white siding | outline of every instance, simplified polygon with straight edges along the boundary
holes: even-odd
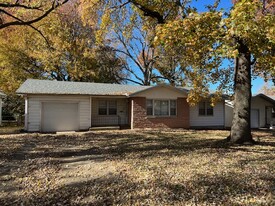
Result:
[[[32,96],[28,96],[28,105],[27,103],[28,109],[27,107],[28,112],[27,116],[28,121],[27,128],[28,126],[28,131],[32,132],[37,131],[41,131],[41,116],[42,102],[74,102],[79,104],[79,120],[80,130],[90,129],[89,128],[91,124],[90,109],[90,100],[89,96],[69,95],[30,95]]]
[[[198,105],[191,107],[190,108],[190,127],[224,127],[224,102],[219,102],[214,106],[213,111],[213,116],[200,116],[199,113]]]
[[[179,97],[186,97],[187,95],[178,91],[173,90],[172,88],[160,87],[154,87],[156,88],[149,89],[139,93],[133,96],[138,97],[144,97],[148,99],[177,99]]]
[[[102,126],[115,124],[119,124],[123,125],[128,124],[128,99],[124,98],[94,98],[93,96],[92,101],[92,125],[97,126],[103,125]],[[117,115],[98,115],[98,102],[101,100],[112,100],[116,101],[117,105]]]
[[[226,100],[225,103],[225,126],[226,128],[230,128],[232,126],[233,114],[233,102],[228,100]]]
[[[251,109],[255,109],[259,110],[259,115],[260,125],[258,126],[262,127],[265,127],[266,125],[266,107],[272,107],[273,105],[269,102],[260,97],[253,97],[251,103]]]
[[[269,126],[273,126],[274,125],[274,121],[275,119],[273,118],[272,117],[272,113],[273,107],[268,107],[266,112],[267,118],[267,123]]]
[[[259,125],[259,110],[257,109],[252,109],[251,111],[251,115],[250,124],[251,128],[257,128],[261,127]]]
[[[268,124],[271,120],[271,109],[268,109],[268,107],[272,107],[272,104],[269,102],[260,97],[253,97],[251,101],[251,110],[258,110],[259,112],[259,127],[265,127],[266,125],[266,120]],[[226,123],[226,127],[231,127],[232,123],[233,115],[233,106],[231,106],[228,104],[227,103],[225,107]],[[252,119],[251,121],[253,121]]]

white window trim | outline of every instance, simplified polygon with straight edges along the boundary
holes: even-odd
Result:
[[[214,107],[212,107],[213,113],[212,115],[208,115],[207,112],[207,105],[209,102],[208,101],[205,101],[201,102],[198,104],[198,116],[203,117],[209,117],[214,116]],[[199,104],[202,103],[204,103],[204,108],[205,114],[204,115],[200,114],[200,105]]]
[[[98,103],[98,107],[97,111],[99,116],[112,116],[117,116],[118,111],[117,111],[118,109],[117,105],[117,101],[115,100],[99,100]],[[100,105],[99,104],[100,101],[106,101],[107,105],[107,109],[106,107],[107,111],[107,114],[99,114]],[[109,102],[111,101],[115,101],[116,105],[116,114],[112,114],[110,115],[109,112]]]
[[[146,99],[146,115],[149,117],[176,117],[177,115],[177,99]],[[155,101],[168,101],[168,113],[170,114],[166,115],[155,115]],[[147,100],[152,100],[152,113],[154,114],[150,115],[147,115]],[[176,111],[175,115],[171,115],[171,103],[169,102],[174,101],[175,101],[176,105],[175,110],[176,108]]]

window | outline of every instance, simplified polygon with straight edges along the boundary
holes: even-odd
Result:
[[[176,100],[154,100],[151,99],[147,100],[147,115],[150,116],[175,116],[176,114]]]
[[[99,105],[98,114],[101,115],[107,115],[107,101],[105,101],[101,100],[100,102],[99,100]]]
[[[157,116],[168,116],[169,114],[169,100],[154,100],[154,115]]]
[[[200,102],[199,105],[199,115],[202,116],[213,116],[213,108],[210,103],[211,102]]]
[[[116,101],[112,100],[101,100],[99,101],[98,114],[101,115],[116,115],[117,113],[117,105]]]
[[[147,100],[147,115],[153,115],[153,100]]]
[[[170,115],[176,115],[176,100],[170,100]]]
[[[275,118],[275,108],[272,108],[272,118]]]
[[[116,115],[117,113],[117,106],[116,101],[108,101],[108,114],[111,115]]]

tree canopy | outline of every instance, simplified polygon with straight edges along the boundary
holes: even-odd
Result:
[[[120,12],[124,13],[133,10],[137,11],[144,22],[143,29],[148,29],[148,25],[153,25],[150,30],[154,35],[154,48],[161,47],[165,52],[177,58],[184,73],[192,83],[194,89],[189,93],[188,100],[190,104],[196,103],[209,95],[209,88],[210,84],[218,84],[217,94],[221,94],[227,88],[229,82],[234,82],[234,96],[235,102],[233,124],[230,138],[232,142],[244,143],[245,142],[253,142],[250,129],[251,75],[260,75],[266,79],[273,79],[275,74],[275,54],[275,44],[274,39],[275,23],[274,6],[272,1],[266,0],[243,0],[235,1],[231,10],[227,13],[222,10],[218,9],[219,1],[215,1],[214,5],[208,5],[206,12],[199,12],[189,3],[192,1],[167,1],[159,0],[141,1],[137,0],[121,1],[96,1],[91,0],[84,2],[88,5],[96,5],[102,8],[101,12],[97,13],[100,17],[100,37],[105,36],[102,34],[108,34],[108,28],[115,27],[115,19],[113,16]],[[224,66],[224,60],[234,63],[234,73],[231,66]],[[214,103],[217,98],[212,98]]]
[[[7,40],[7,36],[13,28],[1,33],[1,72],[6,75],[12,75],[9,69],[19,64],[20,68],[17,74],[37,75],[41,77],[53,78],[61,80],[113,82],[118,82],[122,79],[146,85],[166,80],[172,84],[189,84],[193,87],[188,96],[188,102],[193,105],[201,100],[209,97],[211,85],[217,85],[217,90],[211,99],[213,105],[219,99],[222,93],[232,88],[234,92],[234,114],[230,140],[237,143],[253,142],[250,129],[251,76],[261,76],[267,80],[275,78],[275,15],[274,0],[235,0],[231,9],[226,12],[219,7],[220,0],[214,1],[212,5],[206,5],[206,11],[200,11],[193,5],[191,0],[122,0],[118,1],[108,0],[82,0],[80,1],[73,1],[72,5],[77,5],[75,12],[70,13],[66,7],[55,12],[47,15],[47,22],[44,18],[26,30],[15,29],[12,38]],[[28,15],[23,12],[21,24],[39,16],[32,12]],[[22,1],[22,5],[35,7],[43,4],[24,4],[28,1]],[[54,9],[65,1],[54,1]],[[6,22],[13,17],[5,16],[1,18]],[[29,9],[19,6],[15,12],[20,15],[19,9]],[[15,82],[19,75],[14,75]],[[12,57],[17,57],[14,62]],[[104,75],[110,73],[115,75]],[[24,41],[19,41],[20,37]],[[135,72],[139,71],[142,75]]]
[[[34,29],[37,30],[32,24],[33,24],[40,21],[48,16],[49,14],[62,5],[63,5],[69,1],[70,0],[48,0],[50,1],[35,0],[31,1],[25,0],[18,1],[18,0],[8,0],[4,1],[0,1],[0,29],[1,29],[12,26],[29,26]]]
[[[33,25],[40,29],[47,41],[38,33],[30,27],[10,27],[0,31],[0,80],[1,88],[7,93],[14,92],[23,81],[28,78],[43,78],[54,79],[64,81],[80,81],[101,82],[118,83],[122,81],[122,64],[121,60],[117,58],[115,53],[106,45],[96,46],[95,41],[94,29],[82,21],[80,17],[79,8],[77,3],[68,3],[37,23]]]

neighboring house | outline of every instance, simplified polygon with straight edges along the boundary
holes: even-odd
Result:
[[[254,96],[253,96],[251,100],[251,119],[250,123],[252,128],[270,127],[274,125],[275,123],[275,118],[273,119],[275,104],[275,99],[272,97],[262,94],[258,94]],[[233,115],[233,108],[234,106],[232,101],[226,100],[225,103],[225,127],[231,127],[232,123]]]
[[[203,101],[194,107],[190,107],[187,102],[188,89],[183,88],[179,88],[166,85],[148,86],[121,85],[115,84],[72,82],[42,80],[36,80],[28,79],[16,92],[25,96],[25,130],[32,132],[48,132],[76,130],[87,130],[92,127],[117,126],[125,128],[206,128],[226,128],[228,119],[226,116],[227,107],[224,98],[213,107],[211,107],[209,101]],[[272,109],[272,104],[267,105]],[[258,117],[262,117],[260,113]]]
[[[0,126],[2,123],[2,110],[3,100],[2,102],[3,97],[7,96],[3,93],[1,91],[0,93]]]

